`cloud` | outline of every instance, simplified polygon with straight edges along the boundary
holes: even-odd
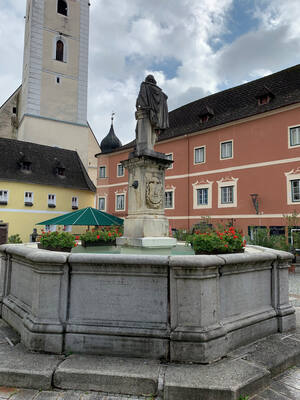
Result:
[[[184,104],[228,87],[245,82],[292,65],[298,62],[300,27],[299,23],[300,11],[298,0],[291,0],[284,2],[280,0],[148,0],[93,0],[90,9],[91,22],[90,30],[88,119],[99,141],[106,135],[110,127],[110,117],[112,111],[116,112],[115,131],[124,144],[135,137],[135,103],[141,81],[151,72],[169,98],[169,109],[173,109]],[[17,87],[21,81],[22,70],[25,0],[0,0],[0,50],[1,54],[0,75],[0,102],[5,100]]]

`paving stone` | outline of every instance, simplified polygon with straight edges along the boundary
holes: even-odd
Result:
[[[52,391],[41,391],[43,392],[39,392],[37,396],[33,399],[36,400],[57,400],[59,393]]]
[[[260,394],[261,397],[266,400],[288,400],[287,397],[280,394],[270,389],[267,389],[261,393]]]
[[[276,381],[286,385],[291,386],[291,387],[300,391],[300,382],[299,380],[294,378],[288,374],[283,374],[285,375],[274,379]]]
[[[36,390],[27,389],[23,389],[19,391],[8,400],[33,400],[35,397],[39,392]]]
[[[18,392],[18,389],[14,388],[6,387],[1,387],[0,390],[0,399],[7,399],[11,397],[14,393]]]
[[[300,398],[300,394],[299,390],[293,388],[287,385],[286,385],[279,381],[272,381],[272,383],[270,386],[271,389],[287,397],[292,400],[299,400]]]
[[[66,392],[58,392],[58,395],[57,400],[81,400],[82,398],[83,392],[68,391]]]

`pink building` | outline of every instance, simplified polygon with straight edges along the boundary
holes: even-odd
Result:
[[[170,128],[159,137],[155,150],[169,155],[174,161],[173,166],[166,171],[166,192],[165,205],[171,228],[190,228],[204,217],[210,217],[212,223],[217,222],[224,224],[230,222],[242,229],[245,235],[254,226],[270,227],[272,233],[282,233],[286,224],[286,216],[295,212],[300,214],[300,65],[293,67],[251,82],[212,95],[190,103],[170,112]],[[101,144],[102,153],[98,154],[98,177],[97,186],[98,208],[124,218],[127,212],[127,173],[119,162],[126,159],[134,146],[134,141],[122,147],[111,126],[109,134],[104,138]]]

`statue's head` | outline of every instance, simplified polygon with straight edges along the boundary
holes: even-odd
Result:
[[[156,85],[157,83],[153,75],[149,74],[151,75],[149,75],[145,78],[145,82],[151,83]]]

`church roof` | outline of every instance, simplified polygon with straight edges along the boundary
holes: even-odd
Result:
[[[0,138],[0,180],[23,182],[69,188],[88,190],[95,192],[96,188],[90,179],[76,151],[69,150],[27,142],[10,139]],[[25,170],[21,167],[25,160],[29,168]],[[57,173],[58,165],[63,171],[62,175]]]
[[[100,145],[100,146],[102,153],[108,153],[115,150],[120,148],[122,145],[121,141],[118,139],[114,131],[113,124],[112,122],[110,129],[110,130],[106,137],[105,136]]]
[[[169,128],[160,134],[158,142],[192,133],[197,132],[245,118],[257,115],[286,106],[300,102],[300,63],[298,65],[264,77],[211,95],[192,102],[169,112]],[[271,100],[265,104],[258,104],[257,96],[264,92],[272,93]],[[213,110],[211,118],[204,122],[200,118],[204,110]],[[133,148],[135,140],[118,149],[119,150]]]

